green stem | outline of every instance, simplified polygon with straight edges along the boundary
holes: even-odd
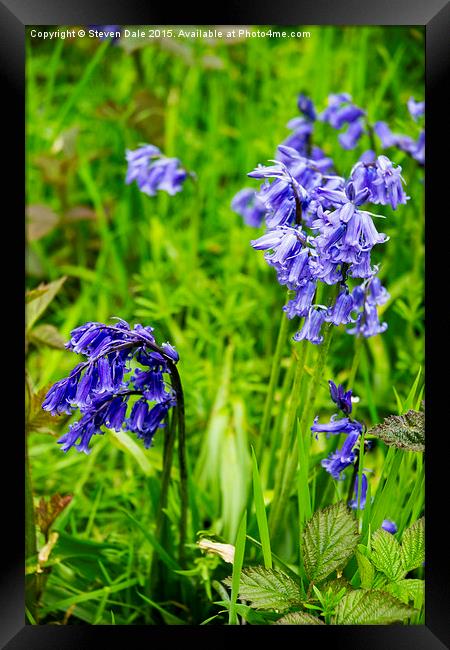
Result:
[[[307,342],[302,340],[300,352],[297,362],[289,407],[287,421],[283,433],[279,459],[274,490],[274,499],[271,506],[269,518],[269,525],[271,532],[273,536],[277,530],[279,520],[283,479],[290,450],[295,444],[295,435],[294,424],[301,396],[300,388],[302,379],[307,348]]]
[[[288,458],[280,468],[279,476],[280,478],[281,488],[275,491],[275,496],[270,518],[271,532],[274,540],[280,531],[280,519],[285,510],[292,490],[298,463],[298,448],[295,444],[295,437],[294,435],[293,444],[289,446],[292,450]],[[303,411],[302,417],[300,421],[300,435],[303,435],[305,428],[312,418],[315,402],[322,377],[333,331],[333,326],[328,324],[324,333],[324,339],[320,347],[314,373],[312,379],[309,384],[307,395],[305,402],[306,407]],[[293,398],[292,409],[292,415],[287,422],[290,427],[290,431],[294,430],[294,425],[298,402]],[[309,439],[306,435],[307,438],[309,447]]]
[[[163,460],[163,470],[161,482],[161,488],[158,512],[156,523],[156,537],[163,547],[166,523],[166,516],[164,509],[166,508],[168,496],[175,438],[175,416],[172,414],[169,424],[165,429]],[[151,593],[155,592],[159,578],[159,565],[154,552],[151,563],[150,576],[150,585]]]
[[[351,368],[348,379],[347,390],[352,389],[356,378],[357,372],[359,366],[361,355],[361,351],[363,343],[363,336],[356,335],[354,347],[354,354]]]
[[[265,402],[260,434],[257,446],[256,453],[258,464],[261,464],[261,457],[266,443],[269,436],[269,428],[271,417],[275,390],[277,386],[279,377],[283,350],[286,342],[286,337],[288,325],[288,319],[284,311],[282,311],[280,324],[275,352],[273,357],[271,370],[268,389]],[[290,293],[288,290],[286,305],[290,298]]]
[[[25,559],[36,558],[37,552],[35,517],[31,476],[28,453],[27,433],[25,441]],[[35,573],[26,576],[26,606],[36,621],[38,620],[37,615],[37,577]]]
[[[180,377],[177,368],[174,366],[171,371],[172,377],[173,387],[177,394],[177,405],[176,409],[178,438],[178,454],[180,481],[180,505],[181,509],[179,530],[180,534],[179,545],[179,561],[182,568],[184,567],[185,559],[185,550],[187,526],[187,518],[189,497],[188,490],[188,474],[186,452],[185,417],[184,398]]]

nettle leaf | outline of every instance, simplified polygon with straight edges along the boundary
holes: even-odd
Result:
[[[388,445],[393,445],[399,448],[410,451],[421,452],[425,451],[425,412],[410,410],[403,415],[392,415],[385,418],[383,423],[377,425],[367,432],[379,438]]]
[[[248,601],[253,608],[260,609],[276,610],[279,612],[284,611],[300,604],[302,599],[300,586],[288,576],[276,568],[268,569],[262,566],[257,566],[248,568],[242,570],[239,589],[239,599]],[[231,579],[228,578],[222,582],[228,586],[231,586]]]
[[[424,601],[424,587],[425,581],[420,579],[404,579],[397,582],[384,586],[383,591],[390,593],[401,601],[407,604],[411,601],[414,603],[417,608],[421,608]]]
[[[414,609],[403,603],[389,594],[380,591],[359,589],[349,592],[345,595],[336,608],[336,612],[333,623],[339,625],[378,625],[389,624],[401,621],[415,613]]]
[[[29,336],[30,340],[36,344],[43,344],[49,347],[59,349],[64,349],[65,345],[65,340],[54,326],[49,324],[44,324],[38,326],[32,330]]]
[[[357,550],[356,552],[356,556],[359,572],[361,583],[361,587],[365,589],[370,589],[373,585],[375,574],[375,569],[371,562],[361,551]]]
[[[317,617],[305,612],[293,612],[285,615],[273,624],[280,625],[324,625],[325,623]]]
[[[26,295],[27,304],[26,305],[26,329],[29,332],[34,324],[46,309],[62,286],[66,279],[64,275],[62,278],[48,284],[40,285],[37,289],[30,292]]]
[[[393,535],[381,528],[374,533],[371,542],[372,550],[370,559],[373,564],[379,571],[383,572],[390,581],[397,581],[405,575],[400,545]]]
[[[343,568],[350,557],[354,552],[358,542],[357,522],[343,501],[316,512],[306,526],[303,535],[303,550],[305,570],[307,575],[310,580],[317,583],[323,580],[334,571]]]
[[[402,539],[401,556],[404,572],[408,572],[421,566],[425,559],[425,525],[424,516],[418,520],[404,532]]]

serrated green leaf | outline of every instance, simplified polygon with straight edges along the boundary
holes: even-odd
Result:
[[[323,580],[335,570],[342,569],[354,551],[358,542],[357,522],[343,501],[316,512],[306,526],[303,535],[303,549],[305,570],[309,579],[317,583]]]
[[[336,609],[336,614],[333,623],[339,625],[379,625],[388,624],[399,622],[413,614],[415,610],[401,602],[389,594],[379,591],[361,589],[348,592],[340,602]]]
[[[425,416],[424,412],[410,410],[403,415],[391,415],[384,419],[383,423],[377,425],[369,430],[368,433],[381,439],[386,444],[410,451],[421,452],[425,451]]]
[[[369,559],[358,550],[356,552],[356,556],[359,572],[361,583],[361,587],[365,589],[371,589],[375,575],[375,569]]]
[[[390,581],[396,581],[402,578],[405,574],[402,562],[400,545],[393,535],[381,528],[373,534],[371,541],[372,550],[370,559],[373,564],[379,571],[383,572]]]
[[[401,601],[407,604],[411,601],[419,608],[423,605],[424,599],[424,580],[418,579],[404,579],[397,582],[384,586],[383,591],[390,593]]]
[[[287,614],[275,622],[274,624],[279,625],[324,625],[325,623],[317,617],[305,612],[295,612]]]
[[[402,539],[401,558],[404,571],[408,572],[421,566],[425,559],[425,522],[423,517],[418,520],[404,532]]]
[[[325,582],[321,585],[320,591],[322,594],[326,594],[330,591],[333,596],[335,596],[345,588],[345,593],[352,588],[350,584],[347,579],[342,576],[340,578],[336,578]]]
[[[239,590],[239,599],[249,601],[250,605],[256,609],[261,609],[274,610],[281,612],[300,604],[302,599],[299,585],[288,576],[276,568],[268,569],[262,566],[257,566],[244,569],[241,574]],[[231,585],[231,579],[227,578],[223,583],[229,586]]]
[[[34,324],[46,309],[62,286],[66,279],[65,276],[57,280],[48,284],[40,285],[37,289],[27,294],[26,315],[26,327],[28,333]]]

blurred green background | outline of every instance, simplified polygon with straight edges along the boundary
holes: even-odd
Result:
[[[419,130],[405,107],[409,97],[424,99],[424,30],[419,27],[301,27],[312,32],[309,39],[256,39],[221,41],[198,39],[122,40],[114,44],[93,39],[27,40],[26,103],[27,289],[66,276],[66,281],[38,323],[53,325],[66,341],[71,329],[87,321],[106,321],[113,316],[155,327],[157,340],[173,342],[180,354],[179,369],[184,383],[192,490],[195,495],[192,531],[210,527],[232,543],[251,484],[250,444],[256,443],[285,293],[261,255],[249,245],[261,232],[245,225],[229,204],[240,187],[257,185],[245,173],[274,157],[276,147],[289,133],[285,123],[297,114],[297,93],[306,92],[321,110],[329,93],[350,92],[355,104],[366,109],[369,121],[385,120],[394,131],[417,137]],[[93,438],[89,457],[72,450],[65,456],[52,436],[35,433],[30,436],[30,457],[36,498],[58,492],[75,496],[58,521],[62,557],[50,575],[44,600],[44,620],[61,622],[70,605],[77,620],[96,624],[151,622],[153,609],[141,598],[153,546],[126,511],[147,528],[157,500],[162,451],[161,438],[149,452],[112,434]],[[410,202],[394,211],[383,207],[374,211],[388,217],[376,226],[391,237],[374,251],[374,261],[380,263],[380,277],[392,297],[381,310],[389,330],[365,343],[353,391],[360,397],[357,415],[372,424],[398,409],[395,394],[406,396],[423,362],[423,259],[424,255],[423,168],[397,150],[390,157],[402,167]],[[148,197],[124,182],[126,172],[125,149],[153,143],[197,175],[175,196]],[[77,361],[73,353],[41,344],[35,337],[28,345],[27,368],[35,390],[66,375]],[[370,142],[364,136],[354,151],[341,151],[335,130],[318,123],[314,142],[334,158],[340,174],[346,175]],[[344,382],[349,376],[355,341],[341,327],[334,334],[326,378]],[[202,598],[180,617],[198,623],[209,614]],[[325,378],[317,407],[325,418],[331,413]],[[289,338],[285,346],[282,381],[291,362],[295,343]],[[195,551],[200,574],[216,561]],[[174,489],[169,512],[175,527],[178,504]],[[274,454],[268,455],[264,471],[269,473]],[[290,322],[290,335],[298,328]]]

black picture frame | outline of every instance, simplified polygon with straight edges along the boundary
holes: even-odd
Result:
[[[450,16],[450,4],[442,0],[393,0],[333,2],[322,0],[307,3],[288,0],[230,3],[220,6],[220,16],[211,8],[200,10],[187,4],[182,8],[165,7],[160,3],[145,4],[141,1],[93,0],[0,0],[0,48],[4,117],[3,135],[7,140],[3,153],[8,162],[5,186],[13,198],[7,224],[18,226],[14,241],[23,241],[24,187],[24,133],[25,25],[118,24],[199,24],[412,25],[425,25],[426,47],[427,164],[426,169],[426,242],[427,250],[426,273],[427,441],[426,514],[427,518],[426,601],[426,623],[422,626],[348,626],[288,628],[265,627],[262,632],[269,643],[287,634],[294,643],[320,640],[335,647],[374,649],[381,648],[438,650],[450,646],[449,545],[446,537],[448,456],[445,452],[448,438],[445,413],[439,413],[438,405],[445,409],[447,381],[430,373],[433,364],[437,369],[443,362],[440,356],[446,329],[442,324],[442,311],[447,303],[445,287],[447,276],[436,269],[437,260],[448,259],[446,240],[439,236],[440,223],[449,219],[446,210],[448,119],[444,94],[448,87]],[[142,648],[162,640],[165,644],[201,641],[205,644],[227,644],[236,638],[237,627],[202,627],[90,626],[25,626],[24,597],[24,537],[23,442],[16,418],[10,422],[4,414],[4,465],[10,469],[1,473],[3,482],[1,519],[3,548],[0,584],[0,645],[9,650],[64,650],[107,646],[111,642]],[[19,337],[17,323],[22,322],[18,296],[23,289],[15,288],[8,304],[18,306],[14,334]],[[239,639],[249,640],[261,634],[260,628],[248,626],[240,628]],[[16,354],[24,343],[19,340],[8,365],[19,366]],[[14,413],[13,394],[7,401],[8,415]],[[9,392],[17,392],[19,413],[22,394],[10,385]],[[18,264],[17,277],[24,271]],[[15,386],[22,385],[20,375]],[[20,250],[16,259],[21,260]]]

